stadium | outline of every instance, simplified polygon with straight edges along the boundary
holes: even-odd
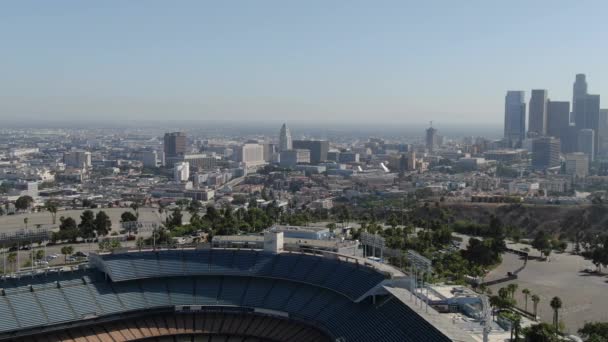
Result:
[[[442,323],[432,309],[414,306],[406,298],[412,294],[400,285],[403,274],[368,263],[364,259],[333,254],[258,250],[193,248],[176,250],[126,250],[112,253],[91,255],[88,262],[70,270],[60,270],[3,279],[0,283],[0,340],[7,341],[324,341],[472,341],[471,337]]]

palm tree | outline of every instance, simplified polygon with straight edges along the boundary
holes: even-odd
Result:
[[[52,219],[52,223],[53,225],[56,224],[56,219],[57,211],[58,209],[56,204],[50,201],[48,201],[45,205],[46,209],[50,214],[51,212]]]
[[[72,254],[74,250],[75,249],[71,246],[65,246],[61,248],[61,252],[64,256],[64,263],[67,263],[67,256]]]
[[[142,249],[145,245],[145,239],[144,241],[143,237],[138,237],[136,241],[136,244],[140,252],[141,252]]]
[[[537,311],[538,305],[540,301],[540,297],[537,295],[535,294],[531,296],[531,299],[533,303],[534,314],[535,318],[537,315]]]
[[[530,294],[531,293],[529,289],[525,288],[522,291],[523,296],[524,294],[525,300],[525,311],[527,311],[528,307],[527,309],[528,301],[528,297]]]
[[[7,255],[7,260],[9,264],[9,265],[13,265],[17,260],[17,253],[16,252],[12,252]],[[4,270],[5,275],[6,274],[6,270]],[[15,269],[14,267],[13,269]]]
[[[555,296],[557,297],[553,297],[550,303],[550,305],[552,308],[554,312],[553,319],[554,327],[557,334],[558,329],[559,317],[559,311],[562,307],[562,301],[559,297]]]
[[[513,283],[507,286],[507,288],[510,294],[511,299],[514,299],[514,294],[517,290],[518,289],[518,285]]]

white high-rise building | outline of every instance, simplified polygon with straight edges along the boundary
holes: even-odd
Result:
[[[189,177],[189,163],[187,162],[180,162],[175,164],[174,165],[174,180],[178,182],[184,182],[188,181]]]
[[[251,166],[260,165],[265,163],[264,156],[264,149],[263,145],[258,144],[254,143],[247,143],[242,145],[236,149],[236,161],[243,163],[247,166]]]
[[[291,150],[292,148],[292,139],[290,131],[286,124],[284,123],[281,128],[280,132],[279,141],[279,151],[284,151]]]
[[[521,147],[521,143],[525,138],[525,124],[526,112],[525,91],[508,91],[505,100],[504,134],[505,139],[511,147]]]
[[[588,175],[589,163],[589,158],[585,153],[581,152],[577,152],[573,153],[569,153],[564,156],[566,161],[565,168],[566,174],[572,175],[578,177],[584,177]]]

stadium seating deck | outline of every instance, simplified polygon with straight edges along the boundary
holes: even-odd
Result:
[[[172,250],[102,255],[100,257],[108,274],[114,282],[155,277],[210,275],[229,275],[265,277],[283,279],[302,282],[318,286],[323,286],[342,294],[354,300],[360,297],[383,280],[384,275],[365,266],[323,257],[298,253],[283,253],[275,255],[260,251],[248,250],[223,250]]]
[[[245,341],[252,338],[262,341],[327,341],[326,333],[333,339],[341,338],[345,341],[450,341],[442,333],[397,299],[377,301],[382,305],[374,305],[370,298],[356,304],[353,299],[375,286],[383,279],[382,275],[370,269],[350,263],[303,254],[282,254],[278,256],[252,251],[213,250],[209,251],[170,251],[166,255],[147,252],[105,256],[106,267],[111,279],[106,279],[102,272],[94,269],[82,270],[67,274],[42,275],[27,279],[13,279],[0,283],[5,292],[0,298],[0,339],[16,340],[18,332],[69,324],[70,330],[52,333],[59,340],[89,341],[160,340],[165,335],[186,334],[193,340],[200,338],[209,340],[211,336],[200,337],[200,332],[213,332],[213,338]],[[192,317],[203,317],[203,321],[183,319],[178,315],[146,317],[125,322],[116,315],[132,314],[138,317],[152,310],[172,310],[176,306],[201,306],[205,308],[204,312],[193,314]],[[280,321],[271,317],[245,315],[242,310],[251,311],[259,309],[273,310],[284,313],[289,319]],[[83,319],[114,319],[118,320],[97,326],[72,328]],[[238,310],[241,315],[213,314],[208,310],[229,310]],[[298,322],[305,322],[321,329],[322,333]]]

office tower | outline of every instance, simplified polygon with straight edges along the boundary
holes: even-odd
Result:
[[[288,129],[285,123],[284,123],[281,128],[280,132],[279,141],[279,151],[284,151],[293,149],[292,144],[292,139],[291,134],[289,128]]]
[[[265,163],[264,158],[264,149],[262,145],[250,143],[247,143],[242,145],[236,149],[236,160],[249,166],[260,165]]]
[[[345,151],[340,153],[339,158],[339,162],[342,163],[358,163],[360,160],[360,154],[353,151]]]
[[[72,151],[68,152],[65,152],[63,156],[63,160],[66,165],[70,167],[82,169],[84,168],[88,168],[92,166],[91,153],[84,151]]]
[[[143,151],[136,153],[136,155],[137,159],[141,161],[144,167],[149,168],[153,168],[158,167],[159,161],[159,159],[157,151]]]
[[[534,139],[532,143],[532,167],[537,170],[542,170],[560,165],[560,140],[552,137],[539,137],[541,138]]]
[[[263,149],[264,161],[269,162],[271,162],[277,151],[277,145],[273,143],[264,143],[263,145]]]
[[[560,132],[561,150],[562,153],[570,153],[578,151],[578,130],[574,124],[570,123],[569,127],[566,127]]]
[[[525,91],[508,91],[505,97],[505,106],[504,129],[504,137],[510,147],[519,147],[524,139],[525,137],[525,118],[526,114]]]
[[[427,150],[431,153],[433,152],[437,144],[437,131],[436,129],[432,127],[432,122],[430,127],[426,130],[426,146]]]
[[[608,109],[601,109],[600,111],[599,126],[598,130],[599,140],[599,144],[597,153],[606,156],[608,149]]]
[[[333,150],[335,151],[328,151],[327,158],[328,161],[332,161],[337,162],[339,161],[339,157],[340,153],[341,152]]]
[[[578,99],[581,98],[585,97],[587,94],[588,89],[585,74],[577,74],[576,77],[575,81],[573,85],[573,93],[572,108],[574,115],[576,112],[576,104]]]
[[[178,182],[184,182],[188,181],[189,177],[189,163],[187,162],[180,162],[174,164],[174,180]]]
[[[566,174],[571,175],[578,177],[584,177],[588,175],[589,161],[588,157],[585,153],[581,152],[575,152],[573,153],[569,153],[565,155],[565,170]]]
[[[599,146],[599,138],[600,114],[600,95],[585,95],[585,96],[577,98],[576,107],[574,108],[575,114],[574,119],[577,129],[590,129],[594,130],[594,153],[597,154]]]
[[[296,166],[298,164],[306,163],[310,163],[310,150],[304,149],[294,149],[290,150],[280,151],[279,164],[282,167],[286,167],[288,168]]]
[[[594,130],[590,129],[582,129],[578,131],[578,136],[577,140],[578,152],[582,152],[587,155],[590,161],[594,161],[595,151],[594,147],[595,145],[595,134]]]
[[[541,89],[532,90],[529,107],[529,118],[528,131],[536,133],[541,136],[546,134],[547,124],[547,112],[548,94],[547,90]]]
[[[322,162],[327,161],[327,156],[329,149],[329,142],[326,140],[293,140],[293,149],[306,149],[310,150],[310,163],[315,164]]]
[[[562,132],[569,127],[570,123],[570,103],[566,101],[549,101],[547,109],[547,135],[562,139],[561,138]]]
[[[164,148],[165,158],[168,159],[175,157],[181,156],[185,155],[186,151],[186,134],[182,132],[175,132],[171,133],[165,133],[164,138]]]
[[[412,151],[408,153],[408,170],[412,171],[415,170],[416,170],[416,152],[412,150]]]

